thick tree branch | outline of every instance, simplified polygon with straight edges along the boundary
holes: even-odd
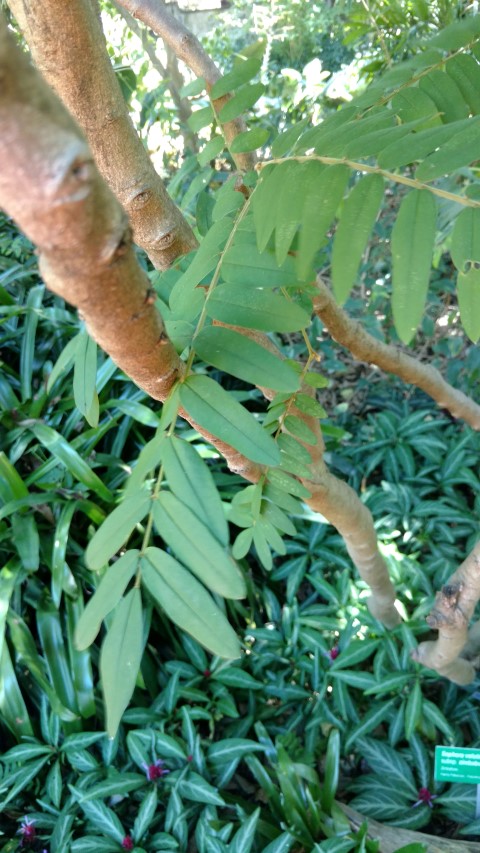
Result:
[[[22,0],[9,0],[10,7],[29,45],[36,64],[85,132],[99,170],[127,212],[133,229],[135,242],[144,249],[156,268],[166,268],[179,256],[195,248],[196,240],[189,226],[169,196],[153,166],[133,126],[121,91],[109,59],[99,18],[96,0],[76,0],[67,4],[51,0],[33,3]]]
[[[92,336],[130,378],[154,399],[163,401],[186,369],[166,334],[162,318],[152,303],[149,279],[137,262],[125,213],[97,170],[86,142],[76,124],[15,43],[0,12],[0,205],[38,246],[40,271],[48,288],[79,309]],[[184,411],[180,413],[219,450],[232,470],[253,481],[258,480],[262,469],[197,425]]]
[[[194,73],[198,77],[204,77],[208,92],[221,76],[218,68],[206,52],[199,41],[182,23],[166,10],[165,6],[157,0],[116,0],[117,5],[129,12],[133,17],[141,20],[170,46],[175,53],[178,59],[182,60]],[[239,133],[245,131],[246,127],[242,119],[237,119],[222,125],[225,140],[229,146]],[[254,168],[256,160],[253,154],[249,153],[232,155],[238,170],[247,171]],[[217,114],[229,99],[228,95],[211,101]]]
[[[476,605],[480,597],[480,543],[478,543],[466,559],[450,578],[448,582],[436,596],[434,607],[427,618],[427,622],[431,628],[438,630],[438,640],[422,642],[411,654],[414,660],[448,678],[455,683],[463,685],[470,683],[475,677],[474,663],[469,658],[468,627]],[[472,629],[472,642],[476,639]]]
[[[383,343],[366,332],[360,323],[350,318],[336,302],[330,291],[319,277],[316,283],[318,293],[314,300],[314,309],[334,339],[348,349],[355,358],[368,363],[376,365],[386,371],[395,374],[408,383],[417,386],[430,396],[441,407],[446,409],[456,418],[463,418],[474,430],[480,430],[480,406],[462,392],[454,388],[445,380],[434,366],[423,363],[394,346]]]

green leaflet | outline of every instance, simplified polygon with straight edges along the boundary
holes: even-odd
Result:
[[[38,441],[42,445],[65,466],[76,479],[85,485],[100,497],[107,502],[111,502],[113,497],[111,492],[94,472],[87,463],[65,438],[52,428],[43,424],[36,424],[30,427]]]
[[[187,442],[175,437],[170,437],[165,440],[162,450],[162,461],[170,490],[185,504],[189,507],[223,546],[227,548],[229,540],[229,531],[221,500],[208,466],[193,446]]]
[[[408,87],[394,95],[391,102],[392,108],[403,124],[413,121],[420,120],[421,122],[420,127],[432,127],[441,124],[441,118],[435,103],[425,91],[418,87]]]
[[[28,571],[34,571],[38,570],[40,557],[39,552],[40,541],[35,517],[34,513],[28,514],[14,513],[11,518],[13,537],[13,543],[22,562],[23,567]]]
[[[254,57],[249,59],[239,59],[232,70],[217,81],[212,87],[209,94],[212,100],[222,97],[245,83],[249,82],[260,71],[263,59]]]
[[[61,623],[59,611],[53,604],[42,601],[37,610],[37,628],[50,680],[57,695],[62,704],[78,715],[79,710],[72,678],[72,674],[63,637],[63,627]]]
[[[225,146],[225,141],[223,136],[216,136],[208,142],[197,156],[197,159],[201,167],[205,166],[222,152]]]
[[[309,184],[302,211],[302,223],[300,233],[297,260],[297,270],[299,279],[304,280],[308,277],[313,261],[318,250],[324,242],[327,231],[331,226],[343,196],[350,172],[348,167],[340,165],[327,168],[316,162],[311,171],[311,180]]]
[[[174,494],[162,491],[154,503],[153,514],[156,528],[158,533],[177,556],[209,589],[227,598],[244,598],[246,591],[244,579],[236,563],[198,517],[180,500]]]
[[[297,278],[293,257],[285,257],[280,265],[273,254],[268,251],[258,252],[253,242],[244,237],[242,231],[242,242],[238,241],[226,252],[223,260],[221,274],[225,282],[243,288],[253,289],[258,288],[274,288],[287,287],[297,284]],[[248,240],[248,250],[243,241]]]
[[[402,201],[396,221],[392,230],[391,240],[393,284],[392,307],[395,327],[401,339],[405,344],[410,342],[422,317],[427,293],[433,252],[437,212],[436,200],[428,190],[412,190]]]
[[[208,377],[200,375],[194,375],[188,377],[180,386],[180,402],[195,421],[222,441],[228,444],[253,461],[263,465],[278,466],[280,459],[279,451],[274,441],[262,428],[252,415],[237,402],[232,396],[213,380]]]
[[[68,342],[60,354],[49,376],[47,384],[47,393],[50,393],[55,383],[59,377],[70,370],[75,358],[76,351],[81,334],[80,332]]]
[[[114,563],[110,565],[101,580],[97,589],[83,611],[77,623],[74,640],[76,648],[80,650],[86,649],[94,640],[97,635],[103,620],[115,607],[120,600],[129,582],[135,573],[137,568],[139,554],[139,550],[129,550]]]
[[[334,239],[332,254],[332,276],[333,290],[337,300],[341,305],[346,300],[355,281],[363,254],[370,234],[376,219],[383,198],[384,184],[383,178],[378,175],[369,175],[359,180],[344,203]]]
[[[188,571],[169,555],[157,548],[148,547],[141,561],[142,581],[151,595],[167,614],[170,619],[187,632],[212,653],[227,658],[236,658],[240,656],[240,646],[235,633],[221,610],[205,589]]]
[[[456,218],[452,234],[450,251],[452,260],[456,267],[461,272],[467,272],[470,265],[480,263],[480,209],[472,208],[465,208]]]
[[[217,287],[206,304],[207,313],[213,319],[225,323],[264,331],[291,332],[301,330],[310,324],[310,316],[303,308],[281,295],[264,290],[251,289],[242,291],[235,286],[225,284]]]
[[[192,112],[192,113],[187,120],[187,122],[191,130],[196,133],[205,127],[209,126],[212,122],[214,118],[214,113],[212,107],[209,105]]]
[[[461,134],[453,136],[439,149],[426,158],[416,169],[415,177],[421,181],[431,181],[479,159],[479,148],[478,144],[480,115],[469,119],[469,126]]]
[[[143,652],[143,621],[140,589],[134,587],[116,608],[112,623],[102,647],[100,657],[100,671],[106,710],[106,729],[109,737],[115,737],[122,715],[127,707],[134,690]]]
[[[252,130],[239,133],[234,139],[230,146],[231,153],[240,153],[253,151],[264,146],[270,137],[270,130],[263,128],[256,128]]]
[[[204,279],[206,275],[214,270],[218,262],[220,253],[226,242],[232,228],[232,223],[228,218],[215,222],[205,237],[186,271],[175,284],[170,295],[170,306],[175,315],[175,319],[191,320],[197,315],[204,298],[203,290],[196,290],[199,283]]]
[[[223,106],[218,114],[218,121],[222,124],[232,121],[244,112],[252,107],[265,91],[265,87],[262,83],[246,84]]]
[[[280,391],[296,391],[300,387],[298,377],[294,370],[279,357],[269,351],[254,341],[232,330],[220,327],[210,326],[202,330],[194,340],[194,349],[202,359],[223,371],[255,385],[271,388]]]
[[[143,519],[150,509],[151,499],[149,494],[143,492],[133,494],[122,501],[105,520],[90,541],[85,554],[85,561],[88,567],[95,571],[100,570],[121,547],[129,537],[137,524]]]
[[[419,88],[425,92],[435,104],[444,122],[447,123],[468,118],[469,113],[469,109],[463,98],[460,90],[456,82],[446,72],[435,69],[428,74],[421,78],[419,82]]]
[[[378,153],[377,161],[380,167],[386,169],[391,169],[422,160],[458,133],[462,133],[469,123],[470,119],[462,119],[461,121],[417,132],[413,132],[390,144]]]
[[[78,506],[76,501],[71,501],[63,506],[56,527],[53,543],[51,566],[52,579],[51,586],[51,591],[52,599],[56,607],[59,607],[63,588],[65,567],[65,560],[69,534],[71,521],[74,513]]]
[[[456,84],[460,91],[463,99],[467,104],[472,114],[477,116],[480,112],[480,65],[472,55],[461,54],[449,60],[446,64],[446,72]]]
[[[275,210],[275,255],[278,266],[283,264],[287,258],[293,240],[301,221],[304,197],[310,180],[312,163],[300,163],[293,160],[285,163],[285,169],[282,175],[282,183]],[[290,259],[293,266],[293,258]]]
[[[480,270],[472,267],[465,273],[459,271],[457,279],[457,293],[462,324],[469,338],[476,343],[480,337]]]
[[[262,170],[259,181],[252,196],[252,206],[259,253],[264,251],[275,228],[275,218],[273,213],[276,209],[280,192],[282,188],[282,181],[285,174],[287,164],[283,163],[278,166],[269,165]]]
[[[98,399],[96,389],[97,357],[97,343],[84,331],[79,334],[75,352],[73,386],[75,404],[90,425],[95,428],[98,424]]]

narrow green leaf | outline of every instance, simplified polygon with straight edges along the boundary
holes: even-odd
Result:
[[[241,531],[236,538],[232,548],[232,554],[235,559],[242,559],[249,552],[253,539],[253,528],[248,528]]]
[[[27,515],[18,513],[14,513],[11,518],[13,538],[13,542],[24,567],[26,571],[37,571],[39,567],[39,549],[40,541],[35,516],[33,513]]]
[[[283,471],[277,470],[273,470],[268,472],[268,482],[279,489],[300,498],[307,499],[312,495],[299,481],[294,479]]]
[[[98,419],[93,423],[87,419],[92,407],[96,393],[97,353],[97,344],[85,330],[79,336],[75,352],[73,388],[75,403],[80,412],[84,415],[92,427],[98,426]]]
[[[292,368],[269,350],[237,332],[225,328],[210,326],[202,330],[194,340],[194,347],[199,357],[221,370],[254,385],[271,388],[280,391],[297,391],[300,386],[298,376]]]
[[[448,123],[468,118],[469,112],[469,108],[467,104],[463,99],[461,92],[456,82],[444,71],[434,69],[422,77],[419,82],[419,86],[431,99],[435,104],[444,122]],[[451,60],[446,64],[449,65]]]
[[[472,114],[477,116],[480,112],[480,65],[472,55],[464,54],[460,54],[450,59],[446,64],[446,72],[459,88],[463,99],[469,107]]]
[[[66,652],[59,612],[54,605],[43,602],[37,609],[37,625],[38,633],[42,647],[50,680],[57,695],[62,704],[76,714],[80,713],[76,701],[76,696],[73,684],[71,670]]]
[[[158,431],[154,438],[144,445],[138,457],[137,461],[133,470],[129,477],[125,490],[125,496],[129,496],[138,492],[141,488],[147,476],[152,474],[160,463],[162,447],[165,437],[164,432]]]
[[[282,190],[282,177],[286,172],[287,164],[282,164],[278,166],[268,166],[262,170],[259,181],[252,196],[252,205],[257,241],[258,251],[263,252],[266,248],[276,224],[273,213],[277,208],[278,200]]]
[[[311,177],[311,163],[303,163],[293,160],[286,163],[281,175],[281,189],[276,207],[275,238],[275,257],[278,265],[284,263],[291,248],[292,242],[301,222],[304,200]],[[272,217],[272,210],[268,213]]]
[[[60,603],[62,592],[65,568],[65,560],[71,521],[74,513],[77,507],[77,501],[71,501],[63,506],[57,523],[53,541],[51,569],[52,573],[51,592],[53,602],[57,608]]]
[[[388,145],[379,152],[377,160],[380,167],[386,169],[393,169],[422,160],[457,134],[461,134],[471,120],[463,120],[455,123],[408,134],[400,139]]]
[[[359,738],[372,731],[389,716],[390,711],[395,705],[397,700],[394,698],[389,701],[373,707],[365,713],[360,723],[352,729],[345,744],[345,749],[350,749],[353,743],[357,743]]]
[[[223,546],[227,547],[229,540],[228,526],[222,503],[213,478],[207,465],[195,448],[187,442],[175,437],[171,437],[165,440],[162,450],[162,461],[170,489],[203,523]]]
[[[214,223],[212,227],[203,240],[199,248],[193,256],[190,265],[186,271],[175,284],[170,295],[170,306],[177,319],[190,320],[196,316],[204,299],[203,290],[197,290],[198,284],[210,273],[214,270],[218,262],[221,251],[224,247],[232,228],[232,221],[227,218]]]
[[[350,668],[359,663],[369,658],[378,647],[380,641],[371,639],[364,640],[353,640],[346,649],[341,652],[331,667],[331,672],[343,668]]]
[[[116,608],[111,626],[102,646],[100,658],[100,671],[106,710],[106,727],[109,737],[115,736],[122,716],[132,696],[140,666],[143,650],[143,626],[141,596],[139,588],[133,588]]]
[[[340,165],[325,167],[315,162],[315,171],[311,170],[311,181],[304,201],[297,259],[297,269],[300,280],[305,280],[308,276],[317,251],[324,242],[327,230],[331,227],[345,190],[350,172],[347,166]]]
[[[78,621],[75,632],[75,644],[78,650],[86,649],[94,640],[97,635],[103,620],[116,606],[122,597],[129,582],[137,570],[139,550],[129,550],[115,562],[109,566],[101,580],[97,589],[83,611]]]
[[[238,566],[198,517],[180,500],[174,494],[162,491],[153,505],[153,514],[157,532],[185,565],[211,590],[227,598],[243,598],[246,593],[245,582]]]
[[[158,803],[157,789],[154,786],[144,798],[141,804],[134,822],[132,835],[136,844],[140,843],[143,837],[150,827],[154,818]]]
[[[192,418],[219,439],[225,442],[253,461],[266,465],[277,465],[280,460],[280,453],[274,441],[244,408],[213,380],[206,376],[194,375],[187,378],[180,386],[180,401]]]
[[[297,282],[294,258],[283,256],[281,264],[270,251],[258,252],[254,242],[255,238],[253,232],[241,232],[244,241],[248,239],[248,250],[244,242],[237,242],[225,253],[222,265],[222,277],[226,283],[237,285],[239,289],[276,288],[294,286]]]
[[[32,384],[33,364],[36,334],[39,316],[39,310],[42,304],[45,287],[43,284],[31,288],[28,292],[25,305],[26,311],[26,315],[21,339],[20,352],[20,380],[22,401],[26,401],[32,397]]]
[[[262,83],[246,84],[223,106],[218,114],[218,119],[221,124],[225,124],[239,117],[241,114],[250,109],[263,94],[265,90],[265,86]]]
[[[141,492],[129,496],[122,501],[105,520],[90,541],[85,553],[85,561],[88,567],[95,571],[99,571],[122,546],[129,537],[137,524],[141,522],[150,509],[151,503],[151,496],[145,492]]]
[[[315,397],[305,393],[300,393],[295,396],[295,406],[302,412],[310,417],[319,418],[326,418],[327,414],[322,406],[315,398]]]
[[[368,175],[360,180],[355,186],[344,203],[333,243],[332,258],[332,281],[334,293],[338,303],[343,304],[348,297],[356,278],[369,236],[376,220],[383,197],[384,187],[383,178],[378,175]]]
[[[363,755],[374,772],[383,777],[398,785],[400,789],[406,789],[409,794],[416,798],[417,794],[417,787],[411,770],[406,760],[395,750],[387,744],[381,741],[363,737],[356,742],[356,748],[360,750]],[[386,705],[392,706],[393,700]]]
[[[472,208],[466,208],[456,217],[452,234],[450,251],[453,262],[460,272],[467,272],[471,264],[480,264],[480,209]]]
[[[169,555],[157,548],[148,547],[141,562],[142,572],[142,580],[149,592],[167,614],[170,619],[186,631],[211,652],[222,657],[235,658],[240,657],[240,647],[236,635],[218,606],[202,585],[188,571]]]
[[[216,158],[224,149],[225,143],[223,136],[216,136],[207,143],[197,156],[197,160],[202,167],[208,164],[212,160]]]
[[[70,340],[62,351],[55,364],[49,376],[47,384],[47,393],[50,394],[53,387],[58,378],[69,371],[74,363],[76,351],[80,337],[80,333]]]
[[[460,134],[456,134],[449,139],[437,150],[430,155],[417,167],[415,176],[418,180],[426,182],[431,181],[446,174],[451,173],[462,166],[466,166],[479,159],[478,141],[480,116],[476,116],[469,120],[469,126]]]
[[[262,59],[254,57],[246,60],[239,59],[232,70],[217,81],[212,87],[209,93],[211,99],[214,100],[227,94],[245,83],[249,82],[260,71],[262,63]]]
[[[233,285],[225,284],[217,287],[206,305],[207,314],[213,319],[225,323],[265,331],[276,331],[286,333],[300,330],[310,325],[310,315],[300,306],[281,295],[264,290],[251,289],[242,291]]]
[[[403,124],[417,120],[421,122],[419,127],[433,127],[440,124],[441,121],[436,104],[422,88],[418,87],[408,87],[399,92],[394,95],[391,101],[391,105],[393,110]]]
[[[191,130],[196,133],[213,123],[214,116],[213,108],[209,105],[193,112],[188,119],[187,122]]]
[[[229,846],[229,853],[250,853],[255,839],[255,834],[261,811],[258,807],[252,813],[243,823],[241,827],[235,834]]]
[[[27,487],[20,476],[3,451],[0,451],[0,498],[4,504],[17,500],[28,498],[29,494]]]
[[[19,738],[23,736],[33,736],[33,730],[22,694],[19,687],[15,672],[11,660],[7,644],[2,642],[2,652],[0,656],[0,711],[3,720],[15,737]]]
[[[302,441],[310,445],[315,445],[317,442],[317,437],[313,431],[306,425],[304,421],[297,417],[289,414],[285,419],[284,423],[287,430]]]
[[[393,273],[393,286],[392,307],[395,326],[401,340],[405,343],[410,342],[423,315],[432,261],[437,212],[436,200],[428,190],[413,190],[406,195],[402,202],[392,233],[391,241]]]
[[[255,128],[255,129],[239,133],[234,139],[230,146],[230,150],[232,154],[254,151],[264,146],[267,142],[270,136],[270,130],[263,128]]]
[[[321,804],[322,808],[325,812],[330,813],[334,802],[339,780],[340,756],[341,752],[340,737],[340,732],[336,729],[332,729],[329,735],[325,759],[324,776],[321,794]]]
[[[52,428],[43,424],[35,424],[30,427],[38,442],[65,466],[76,479],[94,492],[105,501],[110,503],[113,498],[112,494],[109,490],[81,456],[61,435]]]
[[[308,123],[309,119],[305,118],[285,131],[279,134],[274,140],[271,147],[272,157],[275,158],[280,158],[289,153],[303,132]]]
[[[225,763],[230,761],[234,758],[242,758],[250,753],[265,751],[265,747],[255,741],[244,738],[227,738],[212,743],[208,750],[208,759],[214,763]]]
[[[459,272],[457,278],[457,293],[461,319],[463,327],[469,338],[476,344],[480,337],[480,269],[472,267],[465,273]]]
[[[70,789],[75,799],[79,804],[86,817],[95,829],[110,838],[115,840],[120,846],[125,836],[125,832],[119,819],[114,812],[99,800],[89,801],[82,801],[81,792],[72,785]]]
[[[421,720],[422,714],[422,706],[423,698],[420,683],[417,679],[413,686],[408,697],[405,710],[405,735],[407,740],[410,740],[414,734]]]
[[[216,806],[225,806],[225,801],[214,787],[207,782],[203,777],[198,774],[191,772],[187,778],[179,782],[178,787],[178,791],[181,796],[190,801],[208,804]]]

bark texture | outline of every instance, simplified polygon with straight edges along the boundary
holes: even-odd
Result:
[[[32,3],[25,0],[9,0],[9,5],[27,41],[37,66],[84,131],[99,170],[128,214],[136,243],[144,249],[155,267],[168,268],[175,259],[196,247],[196,240],[188,224],[168,194],[131,122],[126,105],[107,52],[96,0],[75,0],[67,3],[48,0]]]
[[[321,279],[317,278],[316,284],[318,293],[314,300],[314,309],[334,340],[347,348],[358,360],[375,365],[398,376],[406,382],[416,386],[424,391],[442,408],[448,410],[453,417],[462,419],[476,430],[480,430],[480,406],[469,397],[446,382],[435,367],[421,362],[394,346],[386,344],[370,335],[360,323],[350,318],[336,302],[330,291]]]
[[[135,18],[139,19],[155,32],[194,73],[197,77],[201,77],[205,79],[207,91],[210,91],[215,82],[220,79],[221,75],[216,65],[203,48],[198,39],[157,0],[116,0],[117,4],[128,12]],[[243,120],[240,118],[222,125],[223,131],[228,147],[238,134],[246,130],[246,126]],[[231,154],[239,171],[247,171],[254,168],[256,161],[254,153],[247,153]],[[212,101],[213,107],[217,115],[231,97],[227,95]]]
[[[161,316],[155,307],[149,280],[137,261],[125,212],[98,172],[86,141],[74,121],[16,44],[0,12],[0,205],[38,247],[40,271],[48,288],[79,309],[92,336],[130,378],[154,399],[163,401],[186,368],[167,336]],[[232,470],[253,481],[260,477],[262,469],[197,425],[184,411],[180,413],[219,450]]]
[[[476,605],[480,597],[480,542],[436,595],[434,607],[427,618],[427,622],[431,628],[438,630],[438,638],[434,641],[422,642],[412,653],[413,659],[457,684],[466,685],[475,679],[474,654],[477,653],[478,625],[473,627],[469,644],[468,627]]]

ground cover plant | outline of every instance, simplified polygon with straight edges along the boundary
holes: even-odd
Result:
[[[121,6],[146,22],[200,78],[177,96],[195,98],[188,126],[201,152],[186,158],[170,185],[185,214],[173,204],[127,118],[133,78],[124,67],[113,73],[93,4],[77,1],[66,16],[47,1],[33,10],[15,0],[9,3],[37,63],[88,136],[95,163],[77,126],[22,53],[5,25],[0,39],[2,73],[0,202],[39,247],[39,257],[6,217],[1,224],[3,341],[1,491],[2,627],[0,708],[7,746],[1,783],[6,849],[90,850],[101,849],[296,850],[378,850],[367,825],[335,804],[335,795],[364,814],[409,829],[478,833],[472,791],[466,786],[437,785],[431,776],[434,743],[477,744],[474,686],[478,629],[467,633],[478,595],[478,406],[474,400],[478,362],[474,343],[479,337],[476,141],[479,19],[468,14],[427,40],[422,31],[395,64],[341,110],[331,103],[313,128],[304,119],[276,136],[270,120],[254,120],[249,130],[242,117],[266,92],[260,81],[265,45],[253,43],[222,78],[198,42],[158,6],[125,2]],[[386,388],[374,370],[346,380],[353,357],[389,371],[422,390],[406,400],[397,379]],[[50,15],[59,20],[68,57],[59,63]],[[397,344],[415,339],[423,357],[416,360]],[[440,635],[425,637],[425,620],[439,589],[429,623]],[[407,835],[404,848],[424,849]]]

